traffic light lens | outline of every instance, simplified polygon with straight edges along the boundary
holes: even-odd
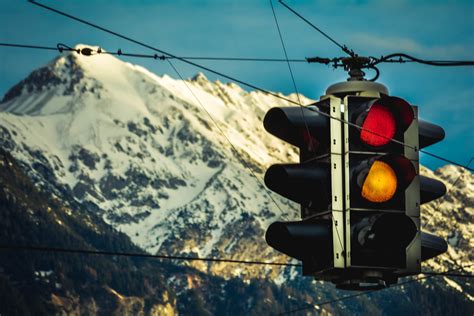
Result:
[[[394,116],[392,112],[385,106],[377,104],[373,104],[369,111],[365,120],[362,126],[362,130],[360,136],[361,140],[366,144],[376,147],[383,146],[389,143],[390,139],[394,137],[396,130],[396,121]]]
[[[387,163],[380,161],[375,161],[372,165],[365,180],[363,184],[362,191],[362,196],[369,201],[373,202],[378,203],[386,202],[392,198],[396,191],[397,185],[397,178],[395,173],[393,169]]]

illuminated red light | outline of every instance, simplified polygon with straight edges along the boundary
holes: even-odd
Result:
[[[396,130],[396,121],[394,116],[392,112],[385,106],[377,104],[371,105],[371,107],[364,122],[363,121],[362,129],[360,135],[362,142],[371,146],[376,147],[383,146],[389,143],[390,139],[394,137]]]

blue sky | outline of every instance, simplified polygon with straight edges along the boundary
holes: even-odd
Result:
[[[252,0],[240,1],[147,1],[104,0],[92,1],[59,1],[43,0],[44,3],[120,32],[177,55],[198,56],[218,56],[283,58],[283,53],[274,22],[269,2]],[[401,51],[425,59],[474,59],[474,1],[295,1],[287,0],[288,4],[339,41],[361,54],[377,56]],[[427,148],[428,151],[465,164],[474,154],[473,110],[474,88],[474,67],[444,68],[413,64],[385,64],[380,67],[381,75],[378,81],[387,85],[392,95],[399,96],[420,107],[420,117],[443,126],[447,135],[445,141]],[[145,49],[41,9],[25,1],[0,0],[0,18],[2,22],[0,41],[53,46],[60,42],[70,45],[81,43],[98,45],[108,50],[121,49],[125,52],[150,53]],[[344,55],[337,47],[301,21],[274,0],[276,11],[290,59],[314,56],[333,57]],[[294,92],[287,66],[282,63],[200,62],[209,67],[270,90],[288,93]],[[7,48],[0,48],[0,93],[4,94],[11,86],[25,77],[30,72],[55,57],[57,53]],[[329,85],[346,79],[345,72],[322,65],[301,63],[292,65],[299,91],[312,98],[318,98]],[[140,59],[125,59],[143,66],[158,74],[175,75],[166,63]],[[176,61],[177,68],[188,78],[201,70]],[[422,155],[422,163],[433,169],[442,166],[444,162]],[[227,80],[205,73],[211,79]]]

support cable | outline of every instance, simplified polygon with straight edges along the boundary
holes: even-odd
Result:
[[[16,44],[8,43],[0,43],[0,46],[23,48],[34,49],[38,49],[62,52],[65,51],[72,51],[86,56],[90,56],[100,54],[105,54],[135,57],[144,57],[163,60],[167,60],[171,59],[163,55],[162,56],[141,54],[129,53],[123,53],[120,49],[116,52],[110,51],[105,51],[100,48],[94,50],[88,47],[74,49],[62,43],[60,43],[55,47],[35,45]],[[420,150],[420,152],[430,155],[434,157],[459,166],[457,163],[424,151],[425,150]],[[299,100],[299,94],[295,82],[293,74],[291,70],[291,66],[288,64],[296,92]],[[467,165],[462,166],[464,169],[472,171],[472,170],[469,166],[474,158],[473,156]],[[449,188],[452,189],[459,179],[461,175],[460,175]],[[384,135],[378,135],[376,132],[371,132],[379,136],[386,138]],[[286,51],[283,41],[282,43],[287,58]],[[288,58],[281,60],[288,63]],[[406,146],[403,142],[398,142],[399,144]],[[394,138],[389,140],[392,141],[397,142]],[[273,201],[277,206],[281,210],[281,209],[275,201]],[[302,107],[301,101],[297,104]],[[427,226],[431,221],[431,220],[424,225]],[[309,134],[309,131],[305,120],[305,122]],[[179,57],[183,59],[188,57]],[[184,79],[178,74],[182,80]],[[306,107],[311,110],[314,109]],[[257,179],[261,185],[260,180]],[[343,123],[349,123],[344,121]],[[302,114],[304,117],[304,112]],[[281,41],[282,37],[280,37]]]
[[[277,17],[274,9],[273,2],[272,0],[269,0],[273,15],[275,23],[278,33],[279,37],[285,57],[285,59],[287,62],[288,69],[292,80],[293,85],[301,111],[301,113],[305,127],[307,134],[308,132],[309,140],[310,144],[308,145],[312,148],[314,148],[313,140],[311,136],[304,112],[302,103],[301,101],[299,92],[297,88],[293,72],[288,57],[287,51],[279,25]]]
[[[398,283],[387,288],[372,290],[361,292],[354,294],[340,297],[340,298],[333,299],[314,304],[310,303],[306,303],[306,306],[282,312],[277,315],[285,315],[311,309],[315,309],[321,306],[325,305],[339,302],[345,300],[351,299],[357,297],[364,296],[376,292],[388,289],[392,289],[398,287],[411,283],[425,279],[429,279],[436,276],[454,276],[451,272],[462,270],[469,267],[473,266],[474,264],[470,264],[465,266],[452,269],[442,273],[421,272],[426,275],[418,277],[402,282]],[[462,275],[462,277],[473,277],[473,275]]]
[[[192,90],[181,75],[180,73],[169,59],[167,61],[171,67],[179,77],[191,94],[195,99],[214,124],[221,134],[227,141],[237,156],[237,157],[242,163],[246,169],[247,169],[257,182],[263,189],[263,190],[272,201],[282,214],[284,213],[282,209],[276,201],[268,191],[265,186],[250,167],[248,163],[244,160],[236,148],[224,132],[219,126],[213,117],[210,113],[204,106],[200,100]]]
[[[164,55],[150,54],[124,53],[119,49],[117,52],[100,50],[93,50],[89,48],[83,48],[79,51],[64,44],[58,44],[59,46],[55,47],[47,46],[29,45],[9,43],[0,43],[0,46],[6,47],[19,48],[39,49],[62,52],[65,51],[74,51],[80,54],[88,56],[99,54],[104,54],[128,57],[133,57],[155,59],[165,60],[170,59],[178,59],[176,58],[168,57]],[[307,63],[307,59],[290,59],[287,61],[286,59],[270,58],[257,58],[235,57],[225,57],[203,56],[180,56],[179,58],[190,60],[226,61],[233,61],[256,62],[280,62]],[[90,53],[89,55],[85,54]]]
[[[94,255],[142,258],[187,261],[195,261],[218,262],[255,265],[285,266],[296,267],[302,267],[302,264],[295,263],[269,262],[254,260],[242,260],[219,258],[199,257],[177,256],[154,254],[131,252],[110,251],[98,250],[58,247],[23,245],[0,244],[0,250],[9,251],[24,251],[37,252],[58,253],[71,254]],[[437,276],[459,277],[470,278],[474,277],[474,274],[469,274],[451,273],[473,266],[474,264],[463,266],[443,272],[425,271],[421,272],[421,274],[425,274],[426,276],[410,280],[393,285],[390,288],[396,287],[402,285],[422,279]],[[372,290],[374,291],[362,292],[366,294],[379,290]]]
[[[461,178],[462,174],[463,173],[461,173],[450,186],[448,190],[447,188],[447,192],[451,191],[454,187],[460,178]],[[433,216],[424,224],[422,224],[422,228],[429,226],[435,217]],[[471,157],[469,161],[464,167],[465,169],[469,170],[469,166],[472,162],[474,160],[474,156],[472,157]],[[440,204],[440,200],[437,201],[438,205]]]
[[[154,254],[156,255],[144,253],[107,251],[97,250],[77,249],[58,247],[35,246],[19,245],[4,245],[0,245],[0,250],[19,251],[30,251],[47,252],[73,254],[94,255],[114,256],[139,258],[162,259],[172,260],[189,261],[221,262],[255,265],[289,266],[300,267],[301,264],[255,261],[251,260],[241,260],[217,258],[190,257],[182,256],[175,256]]]
[[[276,26],[279,36],[282,47],[285,57],[288,62],[287,63],[288,69],[292,80],[293,86],[297,96],[298,101],[301,111],[302,118],[305,126],[306,132],[308,133],[309,143],[310,148],[315,148],[313,143],[313,139],[309,130],[304,112],[302,103],[300,99],[299,93],[297,87],[292,69],[290,64],[288,60],[288,56],[286,48],[278,21],[274,8],[272,0],[269,0]],[[338,240],[341,248],[345,252],[345,248],[340,237],[339,231],[336,229]],[[331,211],[331,217],[334,225],[337,226],[334,217],[333,213]]]
[[[438,61],[434,60],[434,61],[420,59],[404,53],[395,53],[390,55],[379,57],[381,58],[377,58],[371,57],[375,60],[370,65],[375,65],[383,62],[387,62],[404,63],[409,61],[434,66],[474,66],[474,61],[444,61],[440,60]],[[404,59],[403,58],[409,59],[408,61]],[[392,59],[396,57],[399,59]]]
[[[347,54],[352,57],[355,57],[356,55],[353,50],[349,49],[346,45],[342,45],[339,43],[318,27],[305,18],[300,14],[286,4],[281,0],[279,0],[280,5],[281,4],[313,28],[321,34],[340,48],[341,48],[341,50]]]
[[[121,34],[69,14],[40,3],[34,0],[27,0],[31,3],[40,7],[81,23],[92,27],[128,41],[163,54],[169,57],[172,57],[191,65],[202,69],[248,87],[288,102],[294,104],[298,105],[298,103],[290,99],[284,97],[276,93],[268,91],[253,84],[248,83],[202,65],[184,59],[142,42]],[[316,112],[331,119],[337,120],[350,126],[354,126],[359,129],[367,131],[367,132],[403,145],[414,150],[418,150],[418,149],[397,140],[385,136],[352,123],[348,122],[339,118],[333,117],[328,114],[313,108],[307,108],[310,110]],[[431,156],[452,164],[463,167],[463,165],[428,152],[420,150],[419,151]],[[474,169],[469,169],[467,169],[474,172]]]

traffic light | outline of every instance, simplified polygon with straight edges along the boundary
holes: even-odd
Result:
[[[446,250],[446,243],[438,237],[422,233],[420,219],[420,205],[442,196],[446,190],[443,183],[419,175],[419,149],[444,139],[444,132],[442,128],[433,124],[418,120],[417,108],[400,98],[383,95],[379,97],[348,95],[343,99],[348,108],[347,119],[348,120],[345,158],[348,163],[346,173],[346,193],[346,229],[351,234],[347,238],[346,276],[338,283],[339,288],[354,289],[367,289],[396,283],[398,277],[407,275],[421,273],[421,261]]]
[[[318,270],[330,268],[344,268],[343,245],[336,236],[344,236],[343,225],[337,223],[343,223],[343,193],[342,126],[340,119],[340,109],[341,103],[339,98],[329,96],[323,100],[307,107],[295,107],[273,108],[267,112],[263,122],[266,130],[281,139],[299,148],[300,152],[300,159],[299,163],[272,165],[265,174],[265,183],[268,188],[301,205],[301,215],[302,221],[273,223],[267,230],[266,239],[268,244],[279,251],[303,261],[303,274],[310,265]]]
[[[339,288],[360,290],[384,287],[397,282],[398,277],[420,273],[421,262],[446,251],[447,245],[445,241],[434,235],[422,233],[420,229],[420,205],[442,196],[447,191],[443,183],[419,175],[419,149],[444,139],[444,130],[439,126],[418,120],[417,108],[400,98],[388,96],[388,91],[381,84],[363,83],[364,87],[375,88],[354,92],[353,88],[362,84],[349,82],[337,87],[337,93],[328,92],[320,101],[308,107],[272,108],[265,117],[264,124],[267,131],[300,149],[300,163],[272,165],[266,172],[265,181],[267,187],[283,196],[301,204],[301,221],[272,223],[266,233],[267,243],[274,248],[303,262],[303,274],[336,283]]]

